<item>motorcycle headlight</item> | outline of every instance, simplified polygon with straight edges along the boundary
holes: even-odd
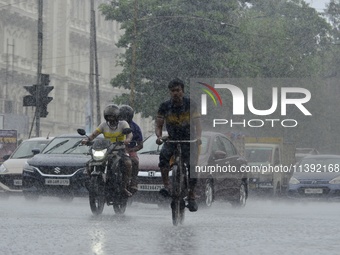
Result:
[[[2,164],[0,167],[0,174],[3,174],[8,172],[7,168]]]
[[[300,181],[294,177],[291,177],[289,181],[289,184],[291,184],[295,185],[300,183]]]
[[[340,176],[339,176],[335,178],[328,182],[331,184],[340,184]]]
[[[103,149],[105,150],[92,150],[93,159],[95,160],[99,160],[103,159],[107,151],[107,149]]]

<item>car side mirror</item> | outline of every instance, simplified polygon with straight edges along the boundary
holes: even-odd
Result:
[[[40,153],[40,149],[35,148],[33,149],[32,150],[33,155],[39,154]]]
[[[214,158],[217,159],[223,159],[227,157],[227,153],[223,151],[218,150],[214,152]]]
[[[3,160],[7,160],[10,156],[11,155],[4,155],[3,158]]]

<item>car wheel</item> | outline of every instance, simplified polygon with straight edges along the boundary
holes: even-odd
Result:
[[[237,195],[237,199],[235,199],[235,200],[231,202],[234,208],[235,207],[236,207],[240,208],[245,206],[246,205],[246,201],[247,197],[246,187],[244,183],[242,183],[239,188],[239,191]]]
[[[211,207],[214,199],[214,190],[212,180],[208,179],[205,183],[204,188],[203,200],[201,200],[201,205],[208,208]]]

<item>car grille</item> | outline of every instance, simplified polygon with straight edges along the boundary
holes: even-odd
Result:
[[[300,183],[303,184],[329,184],[329,181],[321,180],[300,180]]]
[[[44,166],[46,167],[39,167],[39,169],[43,174],[52,175],[57,175],[55,176],[62,175],[71,175],[81,168],[82,167],[76,166],[78,167],[63,167],[65,166],[59,167],[48,167]]]

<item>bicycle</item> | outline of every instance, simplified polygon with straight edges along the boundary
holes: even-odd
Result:
[[[161,139],[167,143],[176,143],[176,148],[173,156],[174,158],[174,162],[171,166],[172,176],[171,178],[172,182],[172,189],[171,194],[172,202],[171,200],[172,218],[173,226],[177,226],[179,224],[183,224],[184,220],[185,213],[185,209],[187,206],[187,198],[189,190],[188,191],[189,185],[189,170],[187,164],[184,163],[182,159],[182,152],[181,143],[192,143],[197,142],[197,139],[193,140],[170,140],[166,137]]]

